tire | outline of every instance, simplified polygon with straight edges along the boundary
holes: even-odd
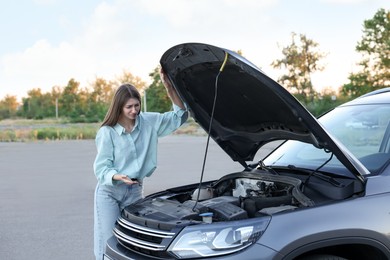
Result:
[[[324,254],[318,254],[314,255],[311,255],[300,258],[297,259],[301,260],[348,260],[348,259],[341,257],[332,255]]]

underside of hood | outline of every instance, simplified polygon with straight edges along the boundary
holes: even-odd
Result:
[[[330,149],[351,171],[358,172],[351,161],[350,154],[345,155],[314,117],[284,88],[265,74],[253,64],[233,51],[202,43],[188,43],[175,46],[165,52],[160,61],[162,67],[183,100],[187,105],[193,117],[208,133],[214,100],[215,106],[210,134],[213,139],[234,161],[239,161],[242,165],[246,165],[245,161],[252,161],[259,148],[270,141],[279,140],[297,140],[315,145],[316,147]]]

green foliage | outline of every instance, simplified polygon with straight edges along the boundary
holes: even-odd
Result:
[[[75,140],[90,139],[94,139],[96,135],[97,130],[95,126],[94,128],[89,127],[85,127],[71,126],[73,127],[63,128],[56,128],[52,127],[44,128],[36,130],[35,136],[37,140]]]
[[[2,100],[0,100],[0,120],[7,118],[10,118],[15,116],[17,111],[18,103],[16,97],[17,96],[14,96],[6,95],[4,99]]]
[[[342,98],[337,98],[337,96],[333,94],[324,94],[326,95],[321,95],[316,98],[310,103],[306,105],[306,107],[314,116],[318,117],[327,112],[331,110],[337,106],[345,102],[346,100]]]
[[[36,88],[28,91],[28,97],[22,99],[23,104],[21,109],[18,114],[19,116],[23,116],[30,119],[41,119],[47,117],[51,117],[55,116],[55,104],[51,97],[50,93],[43,94],[40,88]]]
[[[7,119],[5,118],[9,118],[11,117],[8,109],[4,107],[0,107],[0,120]]]
[[[115,81],[107,81],[101,78],[96,78],[88,88],[81,88],[80,83],[71,78],[65,87],[54,86],[50,93],[43,93],[39,87],[28,91],[27,96],[23,98],[21,107],[18,109],[19,104],[14,96],[7,96],[2,100],[0,100],[0,120],[17,116],[23,118],[32,119],[55,118],[53,117],[70,118],[70,122],[98,122],[102,121],[106,114],[115,91],[117,85],[128,82],[137,87],[141,92],[145,87],[145,83],[138,77],[133,76],[131,73],[124,71],[122,75]]]
[[[73,79],[71,79],[65,87],[58,101],[59,103],[60,112],[60,116],[71,117],[77,117],[77,115],[83,114],[82,107],[81,103],[79,102],[83,99],[82,98],[79,94],[80,94],[79,86],[79,82],[77,82]]]
[[[141,92],[145,89],[146,85],[146,84],[140,77],[136,76],[135,76],[131,73],[125,70],[121,73],[123,74],[117,78],[117,85],[121,85],[125,83],[129,83],[133,85]]]
[[[85,116],[81,116],[73,121],[78,122],[92,122],[98,122],[103,120],[108,109],[110,103],[114,94],[115,89],[113,83],[101,78],[96,78],[95,82],[93,82],[91,86],[93,91],[88,95],[86,103],[86,109]]]
[[[53,124],[53,126],[47,126],[39,127],[39,125],[35,125],[38,121],[30,121],[32,122],[24,127],[20,124],[19,127],[10,128],[0,131],[0,142],[30,141],[43,140],[73,140],[90,139],[94,139],[100,124],[92,123],[75,124],[70,123],[64,124]]]
[[[353,98],[374,90],[390,86],[390,11],[386,11],[385,9],[379,9],[372,19],[365,20],[362,39],[356,46],[356,50],[362,55],[362,59],[359,63],[361,70],[356,73],[351,73],[349,77],[350,83],[343,85],[341,90],[342,94]]]
[[[17,141],[17,139],[16,132],[14,130],[6,129],[7,130],[0,131],[0,141],[3,142],[12,142]]]
[[[155,68],[153,72],[149,74],[152,77],[153,81],[152,83],[146,91],[146,97],[147,109],[148,111],[159,112],[165,112],[171,110],[172,106],[172,103],[167,94],[159,75],[159,67]]]
[[[323,70],[323,67],[319,65],[319,61],[326,55],[316,50],[319,44],[308,38],[302,34],[299,37],[299,42],[296,42],[296,34],[292,32],[292,43],[282,49],[283,58],[275,61],[271,64],[274,68],[278,68],[280,69],[284,68],[288,71],[277,80],[288,89],[302,102],[306,104],[313,102],[315,94],[311,79],[311,74],[317,71]]]
[[[101,123],[72,123],[67,120],[46,119],[40,120],[12,119],[14,120],[6,120],[0,121],[0,126],[2,129],[0,132],[0,142],[19,142],[38,141],[42,140],[44,141],[67,140],[79,140],[94,139]],[[182,127],[175,131],[175,134],[205,135],[205,132],[190,118]]]
[[[341,89],[341,94],[342,92],[343,96],[347,96],[351,99],[355,98],[359,96],[369,92],[373,89],[369,81],[369,76],[367,71],[361,71],[361,72],[354,74],[350,74],[349,78],[350,82],[346,84],[343,85]]]
[[[372,19],[366,20],[364,23],[363,36],[361,41],[356,45],[356,50],[367,57],[368,61],[364,64],[372,69],[371,79],[374,87],[383,87],[386,83],[390,84],[388,81],[390,78],[390,11],[385,11],[385,9],[379,9]]]

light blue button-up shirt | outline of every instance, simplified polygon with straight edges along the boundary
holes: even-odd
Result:
[[[108,126],[102,126],[98,132],[95,140],[97,148],[97,155],[94,162],[94,172],[100,185],[113,185],[117,182],[112,180],[113,174],[124,174],[131,178],[136,178],[140,180],[151,175],[157,167],[157,149],[158,137],[166,136],[172,133],[186,121],[188,117],[187,111],[180,108],[174,104],[174,110],[166,113],[141,112],[137,117],[131,133],[126,133],[124,127],[117,123],[114,127]]]

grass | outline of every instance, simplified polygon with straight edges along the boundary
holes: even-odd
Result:
[[[0,121],[0,142],[25,142],[42,140],[46,141],[65,140],[81,140],[94,139],[101,123],[69,123],[69,121],[65,119],[45,119],[41,120],[25,119],[8,119]],[[205,133],[191,117],[183,126],[176,130],[174,134],[201,135],[205,135]]]
[[[0,142],[22,142],[42,140],[71,140],[94,139],[97,131],[99,127],[99,123],[69,123],[69,121],[65,119],[45,119],[41,120],[25,119],[9,119],[0,121]]]

